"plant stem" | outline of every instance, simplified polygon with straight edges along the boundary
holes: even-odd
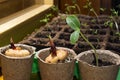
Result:
[[[50,45],[51,47],[50,52],[50,54],[51,52],[53,57],[57,55],[56,51],[56,47],[50,35],[47,37],[49,37]]]
[[[118,24],[114,18],[112,16],[112,18],[117,30],[119,41],[120,39],[120,33]]]
[[[112,16],[111,18],[115,24],[118,34],[119,33],[119,29],[118,24],[114,18]]]
[[[10,48],[12,49],[16,49],[16,45],[15,47],[14,42],[11,36],[10,43]]]
[[[79,14],[81,13],[80,6],[79,8],[78,4],[75,4],[75,5],[78,10]]]
[[[97,20],[99,24],[99,19],[97,13],[93,10],[92,12],[94,13],[97,19]]]
[[[98,55],[94,46],[90,43],[88,39],[86,39],[86,38],[82,33],[81,31],[80,33],[81,37],[91,46],[94,51],[94,58],[96,62],[96,66],[98,66]]]

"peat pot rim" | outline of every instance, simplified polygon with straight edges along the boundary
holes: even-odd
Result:
[[[36,48],[35,47],[24,44],[15,44],[15,46],[19,46],[24,48],[28,50],[30,53],[30,55],[22,57],[15,57],[7,56],[4,54],[2,52],[9,48],[10,45],[4,46],[5,47],[0,47],[0,55],[9,59],[19,59],[17,60],[22,59],[27,59],[33,56],[35,53]]]
[[[82,63],[92,67],[101,67],[101,68],[105,67],[109,67],[118,65],[119,67],[120,63],[120,56],[117,54],[116,54],[113,52],[109,50],[107,50],[97,49],[96,52],[99,52],[98,55],[99,53],[98,57],[101,53],[102,55],[103,53],[114,57],[116,59],[115,63],[116,61],[115,65],[101,66],[95,66],[88,63],[86,61],[80,60],[80,57],[84,56],[82,55],[93,54],[94,50],[90,50],[79,53],[75,58],[78,62],[82,62]]]
[[[71,48],[61,47],[55,47],[58,49],[62,49],[70,51],[74,57],[72,61],[64,63],[47,63],[42,59],[39,57],[39,55],[41,52],[47,50],[45,51],[50,50],[50,46],[49,48],[45,48],[40,50],[37,52],[36,53],[35,57],[45,64],[55,65],[56,64],[62,64],[60,65],[65,64],[67,64],[72,62],[76,60],[75,58],[77,55],[74,50],[70,49]]]

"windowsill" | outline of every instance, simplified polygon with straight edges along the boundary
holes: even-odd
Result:
[[[28,20],[36,15],[37,15],[46,10],[50,8],[51,7],[53,6],[51,5],[46,5],[48,4],[44,5],[41,5],[37,4],[33,6],[18,12],[7,17],[0,19],[0,34],[1,34],[9,30],[22,23],[27,20]]]
[[[3,3],[4,2],[8,0],[0,0],[0,3]]]

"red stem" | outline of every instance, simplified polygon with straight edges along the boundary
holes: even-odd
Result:
[[[57,55],[56,52],[56,47],[50,35],[49,37],[50,45],[51,47],[50,52],[50,54],[51,52],[53,57]]]
[[[16,49],[16,48],[14,44],[12,37],[10,40],[10,48],[12,49]]]

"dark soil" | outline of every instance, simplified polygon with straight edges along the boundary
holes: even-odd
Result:
[[[99,59],[98,60],[99,65],[98,63],[98,65],[99,67],[104,66],[115,65],[115,64],[111,62],[103,61]],[[96,67],[96,61],[95,60],[91,62],[93,63],[90,65],[95,65]]]
[[[80,37],[78,42],[75,44],[74,45],[70,43],[69,38],[70,40],[70,35],[73,31],[66,23],[64,19],[60,19],[60,15],[59,17],[52,18],[54,19],[49,23],[49,26],[47,25],[40,27],[40,29],[39,30],[34,32],[29,36],[28,36],[19,43],[21,43],[31,45],[36,47],[37,51],[39,50],[50,46],[49,44],[49,40],[47,36],[50,35],[51,35],[53,39],[56,46],[62,47],[66,47],[72,49],[78,54],[81,52],[92,49],[84,40]],[[103,15],[99,16],[99,22],[92,22],[96,20],[96,18],[95,17],[83,15],[78,15],[78,17],[81,23],[82,23],[81,30],[88,39],[95,47],[97,49],[105,49],[110,50],[120,55],[120,41],[118,37],[119,36],[115,36],[116,29],[111,29],[108,25],[107,28],[104,24],[108,19],[109,21],[109,16],[107,16]],[[113,64],[109,62],[105,62],[100,60],[100,66],[112,65]],[[120,27],[120,23],[118,23],[119,25]],[[88,25],[83,25],[86,24]],[[94,65],[94,60],[93,63]],[[120,22],[119,20],[118,22]],[[115,25],[114,26],[115,28]]]
[[[83,51],[93,49],[80,37],[78,42],[75,44],[74,45],[70,43],[70,35],[73,31],[66,23],[64,19],[60,19],[60,15],[59,17],[52,18],[54,19],[46,25],[41,27],[40,28],[39,30],[34,32],[29,36],[25,38],[25,39],[20,42],[21,43],[22,43],[34,46],[38,49],[36,50],[42,49],[48,47],[49,47],[49,40],[47,36],[50,35],[51,35],[53,39],[56,46],[67,47],[72,49],[78,54]],[[104,15],[99,16],[99,24],[98,22],[94,22],[90,21],[97,18],[93,17],[84,15],[78,15],[78,17],[81,23],[86,23],[87,25],[88,26],[83,25],[81,26],[81,30],[91,43],[98,49],[106,49],[117,52],[118,52],[119,54],[120,50],[118,50],[118,45],[120,42],[120,38],[114,33],[116,33],[116,29],[114,29],[115,25],[112,30],[108,25],[107,28],[104,24],[108,19],[109,21],[109,17]],[[120,22],[119,20],[118,22],[119,22]],[[119,23],[117,24],[120,24],[120,23]],[[48,25],[49,23],[49,27]]]
[[[51,35],[54,40],[54,44],[55,42],[56,46],[67,47],[73,49],[78,54],[83,51],[88,50],[92,49],[91,48],[82,38],[79,38],[79,40],[75,45],[71,44],[69,40],[70,40],[70,34],[74,31],[66,24],[65,20],[59,18],[55,18],[49,23],[49,27],[48,24],[46,26],[42,26],[42,28],[41,28],[37,31],[31,34],[30,37],[25,38],[24,40],[19,43],[23,43],[34,46],[38,49],[36,50],[42,49],[46,47],[49,47],[48,35]],[[88,26],[82,26],[82,29],[81,30],[88,39],[97,49],[101,49],[104,43],[105,45],[106,43],[105,41],[109,38],[107,37],[106,37],[109,31],[109,28],[104,26],[103,27],[104,22],[108,19],[107,16],[101,16],[100,18],[101,20],[99,21],[100,25],[98,26],[99,25],[93,22],[90,21],[93,19],[94,19],[94,17],[82,15],[78,15],[80,20],[81,20],[81,23],[87,23]],[[83,43],[85,44],[82,44]]]

